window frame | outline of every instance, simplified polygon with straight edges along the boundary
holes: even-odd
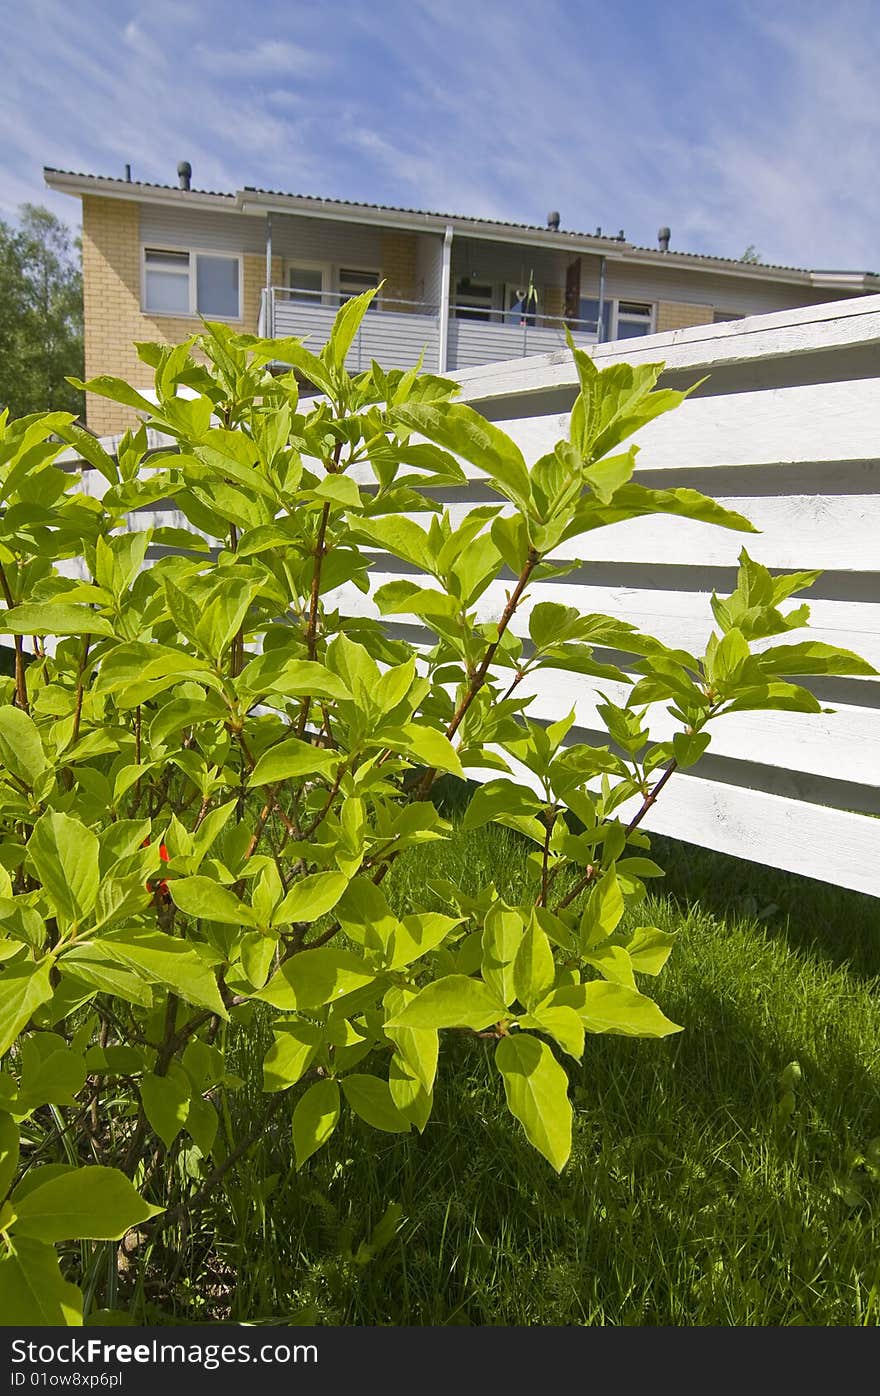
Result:
[[[383,280],[383,273],[381,269],[360,265],[336,264],[333,269],[333,301],[335,308],[339,309],[344,302],[343,297],[348,301],[372,288],[363,286],[359,289],[343,290],[341,283],[343,271],[366,277],[374,277],[377,288]],[[370,304],[369,310],[380,310],[383,297],[379,291]]]
[[[613,300],[613,312],[610,326],[611,338],[616,341],[619,339],[620,307],[621,303],[642,306],[649,310],[648,316],[629,314],[625,312],[622,317],[625,323],[630,323],[646,325],[645,335],[650,335],[655,332],[657,307],[655,302],[643,302],[616,297]],[[642,336],[628,336],[628,338],[636,338]]]
[[[152,241],[141,245],[141,312],[144,316],[167,318],[186,318],[197,319],[202,317],[227,323],[239,323],[243,321],[244,280],[243,253],[225,252],[198,247],[177,245],[165,242],[160,245]],[[189,257],[189,266],[187,275],[189,311],[172,311],[151,309],[147,302],[147,252],[185,254]],[[197,268],[196,261],[197,257],[211,257],[238,262],[238,314],[231,316],[199,311],[197,304]]]
[[[294,289],[290,284],[290,275],[294,270],[298,270],[321,273],[321,292],[297,302],[292,295],[286,296],[290,303],[297,303],[307,306],[332,306],[333,302],[324,299],[333,294],[333,270],[329,263],[313,261],[309,259],[285,258],[283,286],[285,293],[290,293]]]
[[[454,318],[480,323],[503,323],[503,309],[499,306],[498,283],[469,276],[456,276],[451,290]],[[471,297],[468,292],[459,292],[459,286],[464,282],[470,282],[488,289],[488,298]],[[462,294],[466,297],[463,301],[459,298]]]

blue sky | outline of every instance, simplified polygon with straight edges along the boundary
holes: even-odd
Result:
[[[877,95],[880,48],[877,0],[665,0],[323,0],[261,0],[0,0],[6,64],[0,91],[0,217],[10,217],[24,200],[44,203],[75,224],[79,204],[44,189],[42,165],[122,176],[127,161],[135,178],[175,184],[177,160],[190,159],[195,187],[228,191],[247,185],[543,224],[549,209],[560,209],[564,229],[624,231],[633,242],[654,245],[659,224],[671,225],[673,249],[737,256],[753,243],[767,262],[880,271],[880,100]]]

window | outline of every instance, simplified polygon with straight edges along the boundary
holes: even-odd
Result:
[[[721,323],[738,320],[745,318],[742,313],[733,312],[721,310],[715,310],[713,314],[713,323]]]
[[[455,292],[455,313],[457,318],[475,320],[490,320],[492,312],[494,297],[494,289],[491,284],[476,282],[469,277],[465,277],[456,281]]]
[[[325,273],[321,267],[289,266],[287,279],[291,292],[289,299],[295,301],[301,301],[307,304],[316,305],[322,305],[322,294],[325,288]]]
[[[587,333],[598,331],[599,315],[599,302],[597,298],[580,298],[578,305],[578,319],[583,322],[574,327],[579,331]],[[611,314],[613,307],[612,302],[606,300],[603,304],[601,341],[608,341],[611,337]]]
[[[188,253],[184,253],[146,249],[145,254],[145,309],[162,313],[189,315],[190,299],[190,258]]]
[[[378,286],[381,278],[378,272],[339,267],[338,280],[339,304],[344,303],[352,298]],[[369,309],[374,310],[378,309],[376,298],[370,304]]]
[[[198,314],[217,319],[238,319],[241,315],[241,283],[240,258],[209,253],[147,248],[144,252],[144,281],[143,294],[144,310],[153,313],[192,316]]]
[[[619,301],[617,305],[616,328],[615,339],[621,339],[646,335],[652,332],[653,309],[651,305],[647,304]]]

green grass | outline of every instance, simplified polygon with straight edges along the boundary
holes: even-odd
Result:
[[[380,1135],[346,1116],[334,1143],[298,1174],[292,1172],[287,1116],[245,1164],[255,1178],[274,1175],[266,1201],[248,1205],[244,1187],[234,1194],[235,1221],[219,1206],[205,1221],[210,1231],[210,1280],[194,1269],[147,1322],[217,1317],[344,1324],[844,1325],[877,1323],[880,1309],[880,1157],[874,1169],[869,1145],[880,1133],[880,902],[658,839],[653,854],[670,872],[649,917],[680,937],[660,979],[643,984],[686,1031],[661,1043],[595,1036],[571,1076],[577,1110],[573,1158],[560,1178],[532,1151],[507,1111],[489,1052],[466,1041],[445,1042],[433,1117],[422,1137]],[[488,828],[427,849],[394,869],[393,895],[403,901],[430,876],[454,877],[475,888],[492,878],[503,893],[516,895],[524,881],[523,845],[514,834]],[[264,1042],[259,1032],[237,1042],[238,1065],[256,1103]],[[400,1209],[397,1234],[373,1256],[361,1249],[391,1203]],[[802,1068],[790,1116],[780,1110],[779,1073],[793,1060]]]

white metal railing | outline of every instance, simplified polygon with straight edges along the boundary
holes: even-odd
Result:
[[[518,311],[490,310],[483,317],[471,306],[450,305],[446,365],[438,365],[441,308],[435,304],[380,295],[363,320],[348,357],[349,370],[364,371],[374,359],[384,368],[410,368],[422,354],[425,368],[452,370],[549,352],[565,346],[567,324],[577,345],[590,346],[598,342],[597,321],[569,320],[539,314],[523,315]],[[349,297],[343,293],[278,286],[262,290],[259,333],[266,337],[303,337],[316,347],[325,343],[337,310]]]

